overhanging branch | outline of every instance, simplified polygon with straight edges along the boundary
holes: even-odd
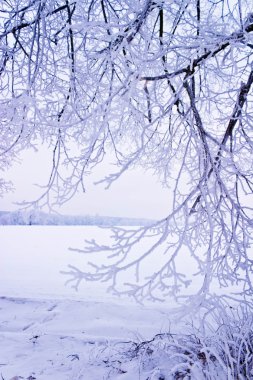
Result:
[[[239,31],[232,34],[224,40],[221,44],[217,44],[216,48],[207,51],[199,57],[194,59],[191,63],[185,67],[170,73],[166,73],[161,75],[155,76],[146,76],[140,77],[140,80],[151,81],[155,81],[172,78],[184,73],[194,72],[195,69],[200,66],[200,64],[209,58],[213,58],[219,53],[224,50],[234,42],[243,42],[245,35],[244,31]],[[245,32],[249,33],[253,31],[253,22],[245,28]]]

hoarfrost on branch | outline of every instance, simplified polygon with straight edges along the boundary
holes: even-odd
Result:
[[[139,299],[147,297],[155,299],[168,294],[177,297],[191,283],[187,273],[181,273],[178,266],[178,255],[190,256],[196,262],[196,271],[202,279],[202,286],[194,293],[199,303],[209,296],[212,281],[216,281],[220,287],[238,284],[243,297],[251,297],[253,292],[252,281],[253,261],[252,248],[253,100],[252,93],[253,71],[253,17],[251,0],[238,1],[184,0],[167,1],[159,0],[75,0],[7,0],[0,4],[0,109],[1,119],[0,166],[3,171],[16,159],[21,151],[30,147],[36,148],[39,140],[49,145],[52,153],[52,168],[48,183],[35,203],[40,206],[65,203],[80,189],[85,190],[86,177],[92,169],[103,161],[107,152],[112,154],[118,169],[101,180],[108,188],[126,171],[135,166],[141,166],[154,172],[173,197],[172,206],[163,219],[148,227],[128,229],[114,228],[114,244],[105,247],[93,242],[85,250],[91,252],[105,251],[110,258],[103,266],[93,266],[94,271],[85,273],[73,267],[70,272],[77,284],[81,279],[111,281],[111,287],[116,293],[125,292]],[[151,257],[154,263],[159,255],[163,256],[162,265],[147,277],[141,275],[143,262]],[[137,279],[120,290],[116,287],[121,274],[133,270]],[[0,180],[0,193],[9,189],[9,185]],[[140,241],[148,241],[143,250],[139,245]]]

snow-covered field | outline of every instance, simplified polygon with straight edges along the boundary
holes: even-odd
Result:
[[[152,338],[157,332],[168,331],[169,325],[169,315],[161,311],[145,307],[137,307],[133,305],[120,305],[108,302],[47,299],[47,300],[38,299],[1,297],[0,302],[1,313],[0,326],[0,372],[4,380],[8,380],[16,376],[20,376],[25,379],[52,380],[102,379],[109,378],[116,379],[124,370],[120,363],[116,361],[109,366],[105,361],[111,359],[118,349],[130,347],[131,341],[136,342]],[[124,367],[127,373],[122,379],[136,379],[136,362],[132,371],[129,365]]]
[[[195,380],[210,379],[235,379],[222,363],[224,352],[215,350],[211,355],[205,339],[200,343],[191,324],[185,325],[185,321],[174,321],[172,311],[172,304],[168,301],[162,305],[152,304],[138,305],[126,298],[114,298],[106,292],[106,285],[96,283],[82,283],[78,292],[64,284],[66,279],[60,272],[66,270],[68,264],[85,267],[85,257],[67,249],[71,247],[82,247],[85,239],[98,236],[106,241],[108,237],[108,231],[96,227],[36,226],[1,226],[0,231],[1,252],[0,258],[0,380],[7,380],[100,380],[104,379],[121,380],[152,380],[191,379]],[[245,345],[247,335],[240,337]],[[222,334],[219,348],[224,342]],[[225,347],[227,345],[225,331]]]
[[[69,251],[69,247],[83,247],[85,239],[95,235],[106,236],[106,231],[96,227],[64,226],[0,226],[0,237],[1,247],[0,258],[1,262],[0,273],[0,291],[2,295],[13,296],[44,298],[46,297],[55,298],[67,297],[81,299],[103,297],[105,293],[105,286],[81,284],[80,289],[78,293],[69,286],[64,286],[67,278],[59,272],[67,269],[68,264],[78,265],[82,268],[85,262],[85,257],[79,254]]]
[[[66,269],[68,264],[82,265],[84,257],[68,250],[69,245],[82,246],[84,239],[97,230],[100,235],[107,233],[94,227],[21,227],[5,226],[0,228],[1,253],[0,251],[0,374],[4,380],[24,378],[25,379],[51,380],[104,379],[111,378],[130,379],[139,379],[138,371],[138,363],[130,364],[122,369],[119,362],[108,364],[107,360],[119,349],[131,347],[131,343],[150,339],[157,333],[168,332],[170,327],[169,308],[165,306],[139,306],[127,299],[115,299],[107,293],[104,284],[81,284],[79,293],[64,284],[65,278],[59,271]],[[140,378],[145,378],[150,369],[146,370]]]

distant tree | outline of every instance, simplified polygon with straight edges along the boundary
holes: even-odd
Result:
[[[169,294],[178,297],[189,284],[192,276],[180,272],[178,265],[179,254],[192,258],[196,264],[196,271],[202,279],[202,286],[194,293],[199,304],[209,295],[213,280],[222,287],[237,283],[242,297],[253,296],[253,258],[252,250],[253,204],[252,194],[253,186],[253,25],[252,0],[175,0],[171,1],[157,0],[7,0],[0,3],[0,100],[1,128],[0,153],[2,170],[23,150],[37,145],[39,140],[51,146],[53,157],[51,174],[45,191],[36,202],[41,205],[54,202],[63,203],[72,197],[79,188],[85,190],[85,178],[92,168],[101,163],[107,151],[112,151],[119,170],[101,180],[108,187],[130,168],[139,165],[152,170],[169,189],[167,195],[173,197],[171,209],[166,212],[167,216],[152,226],[128,230],[114,229],[116,241],[109,248],[93,244],[87,250],[109,252],[110,261],[101,267],[95,267],[94,273],[84,273],[73,267],[71,273],[78,282],[83,278],[112,281],[112,289],[118,292],[124,291],[139,299]],[[139,278],[143,263],[151,258],[155,264],[159,254],[164,262],[147,278]],[[121,274],[134,269],[137,279],[123,290],[116,290]],[[146,249],[139,247],[139,241],[147,239]]]

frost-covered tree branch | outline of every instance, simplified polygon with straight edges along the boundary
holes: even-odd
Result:
[[[50,177],[40,197],[33,202],[41,206],[65,203],[80,189],[84,192],[86,178],[91,170],[102,162],[109,151],[118,170],[106,174],[100,182],[109,187],[131,167],[141,166],[152,171],[168,189],[168,196],[173,197],[171,209],[165,210],[164,219],[151,226],[132,230],[114,229],[114,242],[108,248],[93,241],[85,250],[93,253],[105,252],[109,259],[100,267],[93,264],[91,271],[84,273],[76,268],[71,269],[71,278],[79,283],[83,279],[109,281],[111,288],[117,293],[125,292],[139,299],[147,297],[156,299],[168,294],[176,297],[196,295],[199,303],[212,291],[213,283],[222,288],[232,284],[242,296],[252,296],[252,260],[253,120],[253,98],[252,93],[253,71],[253,18],[251,1],[167,1],[65,0],[60,1],[36,0],[10,0],[0,4],[0,82],[1,142],[0,146],[1,170],[10,165],[23,149],[34,146],[40,141],[49,145],[52,153],[52,168]],[[194,270],[187,273],[180,267],[179,259],[182,255],[192,263]],[[193,291],[188,290],[195,272],[202,280],[202,285]],[[144,271],[150,259],[158,265],[150,275]],[[129,273],[129,281],[119,289],[118,284]]]

